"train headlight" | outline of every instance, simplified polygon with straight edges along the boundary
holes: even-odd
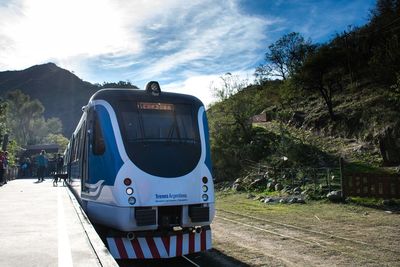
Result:
[[[124,184],[127,186],[131,185],[132,181],[130,178],[125,178],[124,180]]]
[[[129,203],[129,204],[133,205],[137,202],[136,201],[135,197],[129,197],[128,201]]]
[[[207,201],[208,199],[208,195],[207,194],[203,194],[202,197],[203,201]]]
[[[129,187],[126,189],[126,193],[129,195],[132,195],[134,191],[133,188]]]
[[[203,192],[207,192],[208,191],[208,187],[205,185],[203,185],[202,188]]]
[[[208,181],[208,178],[204,176],[202,179],[202,181],[205,185]]]

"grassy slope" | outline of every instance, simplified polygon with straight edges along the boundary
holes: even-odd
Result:
[[[391,102],[387,90],[376,88],[360,88],[356,90],[345,90],[335,95],[333,100],[335,104],[334,109],[338,118],[336,122],[330,120],[322,98],[318,94],[306,97],[294,98],[290,105],[279,105],[280,98],[266,105],[266,112],[272,120],[266,123],[256,124],[280,136],[283,130],[293,143],[309,145],[321,152],[334,158],[343,157],[349,162],[349,170],[360,171],[376,171],[382,164],[382,158],[379,151],[379,135],[387,126],[395,124],[400,116],[400,112],[395,103]],[[289,122],[294,111],[300,111],[306,114],[305,120],[300,128],[292,127]],[[269,98],[269,88],[265,87],[265,97]],[[276,99],[276,86],[272,92],[272,99]]]

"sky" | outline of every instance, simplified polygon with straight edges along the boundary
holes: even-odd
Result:
[[[374,6],[376,0],[184,0],[0,0],[0,71],[11,70],[21,70],[34,65],[52,62],[74,73],[83,80],[93,83],[128,81],[142,88],[151,80],[159,81],[162,90],[195,95],[207,105],[215,101],[211,87],[219,85],[221,76],[228,72],[250,82],[254,80],[253,74],[256,67],[263,62],[268,46],[285,34],[292,32],[298,32],[304,37],[316,43],[323,43],[352,26],[363,26],[368,20],[370,11]]]

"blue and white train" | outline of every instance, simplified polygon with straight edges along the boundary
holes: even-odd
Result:
[[[207,118],[203,104],[195,97],[181,94],[161,92],[158,82],[150,82],[145,90],[123,89],[103,89],[94,94],[83,109],[83,114],[67,148],[65,159],[69,184],[84,210],[92,222],[114,230],[106,238],[108,247],[112,255],[117,259],[134,258],[168,258],[211,249],[211,232],[210,225],[214,217],[214,191],[210,153]]]

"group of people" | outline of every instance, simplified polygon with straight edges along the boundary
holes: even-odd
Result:
[[[44,181],[45,176],[46,176],[51,173],[61,173],[62,171],[64,161],[62,155],[58,154],[56,158],[50,162],[52,164],[49,164],[49,160],[44,150],[42,150],[40,154],[36,157],[37,170],[37,174],[38,182]]]
[[[23,157],[19,163],[19,177],[36,177],[38,178],[37,182],[40,182],[44,181],[45,177],[53,174],[62,173],[63,166],[64,160],[62,155],[58,154],[53,158],[49,159],[46,154],[45,150],[42,150],[38,156],[32,158],[30,157]],[[8,179],[8,151],[0,151],[0,186],[7,184]]]
[[[62,170],[64,164],[64,160],[62,154],[58,154],[52,158],[48,157],[45,150],[42,150],[39,155],[31,157],[27,157],[21,158],[20,165],[19,173],[19,177],[37,177],[39,182],[44,181],[45,177],[55,173],[60,173]]]
[[[0,151],[0,186],[7,184],[7,180],[8,162],[8,152],[6,151]]]

